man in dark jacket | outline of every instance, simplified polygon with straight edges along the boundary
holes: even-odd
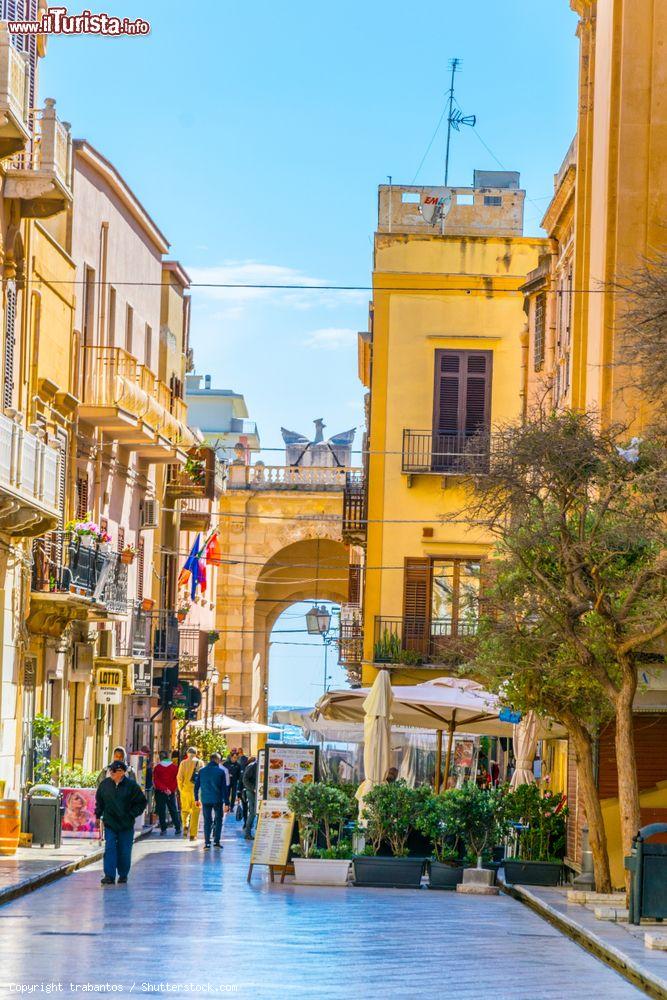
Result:
[[[135,819],[146,809],[147,800],[137,782],[129,779],[126,774],[126,764],[122,761],[113,761],[109,768],[109,776],[103,779],[97,788],[95,815],[104,822],[105,850],[103,863],[104,875],[101,881],[102,885],[115,884],[117,874],[119,883],[126,883],[130,871]]]
[[[257,761],[255,757],[250,757],[247,765],[244,770],[242,781],[246,806],[246,813],[244,827],[245,839],[249,840],[253,839],[253,835],[252,831],[257,802]]]
[[[232,749],[229,755],[224,761],[224,765],[228,772],[230,780],[230,798],[229,802],[230,808],[234,808],[239,789],[242,772],[242,768],[238,761],[237,751]]]
[[[211,833],[213,832],[214,846],[221,848],[221,837],[224,812],[228,811],[229,803],[230,786],[227,769],[220,767],[220,755],[214,752],[210,757],[209,763],[195,773],[194,780],[196,802],[201,801],[204,821],[204,847],[208,850],[211,846]]]

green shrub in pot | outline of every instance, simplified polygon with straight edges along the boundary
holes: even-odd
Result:
[[[377,854],[383,841],[388,842],[395,857],[401,857],[407,855],[407,842],[411,827],[415,826],[416,819],[425,797],[425,792],[419,788],[410,788],[403,779],[395,782],[375,785],[366,795],[364,801],[363,818],[366,823],[366,836],[371,845],[373,854]]]
[[[292,786],[288,794],[288,805],[295,815],[298,825],[301,858],[308,859],[318,856],[317,843],[319,833],[323,833],[327,851],[333,851],[339,843],[343,825],[352,812],[349,798],[343,790],[331,784],[316,782],[309,784],[298,783]]]
[[[507,857],[504,862],[505,878],[510,883],[541,885],[557,885],[562,875],[562,861],[566,847],[566,822],[567,810],[563,796],[549,792],[541,793],[536,784],[525,784],[507,792],[504,801],[505,813],[510,823],[517,825],[516,851],[514,857]]]
[[[443,864],[455,863],[459,858],[458,843],[460,835],[455,827],[452,815],[452,803],[447,794],[433,794],[424,800],[415,819],[415,825],[418,831],[430,840],[433,846],[433,853],[436,861]]]
[[[459,789],[450,789],[441,796],[446,803],[446,812],[450,833],[460,839],[465,846],[467,855],[477,859],[477,867],[481,868],[485,852],[505,834],[507,823],[502,792],[497,789],[482,790],[473,782],[468,782]]]

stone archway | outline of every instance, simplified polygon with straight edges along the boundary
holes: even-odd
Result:
[[[340,492],[299,490],[254,492],[248,490],[224,494],[220,500],[220,539],[225,561],[219,570],[216,600],[216,623],[221,636],[215,648],[215,665],[220,676],[229,675],[231,684],[226,701],[228,714],[266,722],[265,688],[268,684],[268,642],[275,620],[289,605],[304,599],[319,599],[340,603],[348,598],[348,551],[341,538],[342,496]]]

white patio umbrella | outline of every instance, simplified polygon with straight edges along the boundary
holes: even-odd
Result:
[[[356,797],[359,803],[360,816],[363,808],[363,799],[372,787],[382,782],[389,766],[391,745],[391,729],[393,694],[388,672],[381,669],[363,701],[364,721],[364,768],[365,778],[357,790]]]
[[[534,712],[529,711],[523,719],[514,727],[513,740],[516,763],[516,767],[510,782],[510,787],[515,789],[518,785],[533,783],[535,780],[533,766],[538,740],[538,721]]]
[[[439,735],[435,784],[439,785],[441,754],[441,732],[448,731],[448,739],[445,774],[449,773],[454,731],[492,736],[513,736],[515,726],[498,718],[501,705],[498,697],[486,691],[477,682],[455,677],[442,677],[417,685],[395,686],[393,690],[392,718],[395,724],[434,729]],[[345,721],[360,721],[364,716],[363,704],[369,693],[369,689],[330,690],[316,705],[316,709],[325,719],[339,719]],[[563,727],[545,720],[535,720],[539,738],[565,735]]]

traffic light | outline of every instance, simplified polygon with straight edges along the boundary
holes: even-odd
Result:
[[[171,707],[174,702],[174,694],[179,682],[178,675],[178,665],[163,668],[162,673],[154,676],[154,686],[158,686],[158,705],[163,708],[166,707]]]

